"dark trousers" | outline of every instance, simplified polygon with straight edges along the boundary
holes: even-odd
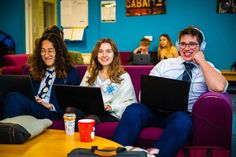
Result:
[[[48,110],[48,109],[41,105],[33,101],[21,94],[16,92],[10,92],[6,97],[4,101],[4,109],[3,118],[8,118],[23,115],[30,115],[35,117],[36,118],[40,119],[44,118],[48,118],[52,120],[54,119],[58,119],[60,118],[58,114],[56,112]]]
[[[141,130],[146,127],[152,126],[159,127],[164,129],[159,139],[153,147],[160,149],[158,157],[173,157],[178,151],[188,140],[192,133],[192,119],[190,115],[186,113],[182,112],[162,113],[154,113],[151,109],[146,106],[142,104],[135,103],[127,107],[121,118],[113,139],[115,141],[125,146],[129,145],[133,145],[135,141],[138,137]]]

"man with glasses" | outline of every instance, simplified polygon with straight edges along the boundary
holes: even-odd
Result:
[[[192,109],[194,103],[200,95],[208,90],[218,92],[222,92],[226,91],[228,83],[218,70],[210,63],[206,61],[203,52],[206,44],[204,38],[204,34],[198,29],[194,27],[187,27],[179,33],[179,40],[177,43],[179,47],[180,56],[177,58],[172,58],[160,61],[151,71],[149,75],[181,80],[187,80],[191,82],[189,94],[188,111],[191,113]],[[187,142],[193,131],[191,114],[186,113],[181,111],[171,112],[164,112],[156,110],[154,111],[144,105],[139,103],[135,103],[127,107],[120,121],[114,136],[113,140],[123,145],[133,145],[141,130],[145,127],[153,126],[163,128],[163,131],[159,139],[152,148],[148,150],[149,153],[159,157],[173,157],[183,145]]]
[[[7,95],[4,102],[5,103],[4,112],[3,118],[7,118],[12,117],[23,115],[30,115],[38,118],[61,119],[63,114],[63,110],[62,110],[57,102],[55,94],[53,88],[53,84],[77,85],[81,84],[80,83],[79,75],[76,69],[72,67],[72,63],[70,58],[65,44],[61,37],[55,33],[44,33],[42,37],[39,40],[31,59],[29,73],[32,78],[35,96],[35,102],[26,97],[22,93],[16,92],[12,92]]]

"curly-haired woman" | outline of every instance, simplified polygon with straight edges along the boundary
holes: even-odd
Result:
[[[58,104],[56,98],[53,88],[53,84],[79,85],[80,82],[79,75],[76,69],[72,67],[71,61],[65,44],[60,36],[55,33],[45,33],[40,39],[37,45],[31,59],[29,73],[32,79],[33,85],[35,92],[35,102],[29,99],[20,93],[16,92],[9,93],[5,99],[4,116],[4,118],[17,116],[22,115],[31,115],[37,118],[42,118],[57,119],[62,118],[63,111]]]
[[[133,85],[130,77],[128,73],[124,71],[124,70],[121,66],[119,54],[118,49],[115,42],[108,38],[104,38],[97,42],[92,52],[90,64],[85,74],[81,83],[81,86],[85,86],[100,87],[102,94],[104,103],[104,107],[108,114],[100,115],[78,115],[82,118],[83,116],[95,119],[96,123],[108,121],[116,121],[120,119],[126,107],[131,104],[137,101],[136,98]]]

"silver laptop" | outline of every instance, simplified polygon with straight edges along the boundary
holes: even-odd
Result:
[[[146,54],[136,53],[138,54],[133,54],[133,63],[136,65],[145,65],[150,64],[150,54]]]
[[[190,82],[180,80],[172,79],[165,78],[147,75],[141,75],[141,102],[151,108],[155,111],[171,112],[176,111],[181,111],[188,112],[188,101],[190,85]]]
[[[12,92],[18,92],[32,100],[35,101],[34,92],[33,86],[32,83],[30,76],[26,75],[0,75],[0,95],[5,96],[9,93]]]

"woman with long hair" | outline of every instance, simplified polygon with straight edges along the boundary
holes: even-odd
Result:
[[[178,52],[176,48],[172,43],[170,37],[166,34],[161,34],[160,37],[158,48],[158,61],[160,61],[164,59],[171,58],[175,58],[179,56]]]
[[[5,99],[4,118],[17,116],[22,115],[30,115],[39,118],[59,119],[62,118],[63,111],[57,102],[55,94],[53,88],[53,84],[79,85],[80,82],[79,75],[76,69],[72,66],[70,58],[65,44],[61,37],[55,33],[45,33],[39,40],[31,59],[29,73],[30,77],[31,76],[34,89],[35,97],[35,101],[32,100],[26,97],[21,93],[15,92],[9,93]]]
[[[130,77],[128,73],[124,71],[124,70],[121,66],[119,54],[118,49],[115,43],[110,38],[105,38],[97,42],[92,52],[90,63],[81,83],[81,86],[100,87],[102,94],[104,103],[104,107],[108,114],[100,115],[80,115],[80,117],[89,117],[95,119],[96,123],[108,121],[116,121],[120,119],[126,107],[131,104],[137,102],[136,98],[133,85]]]

